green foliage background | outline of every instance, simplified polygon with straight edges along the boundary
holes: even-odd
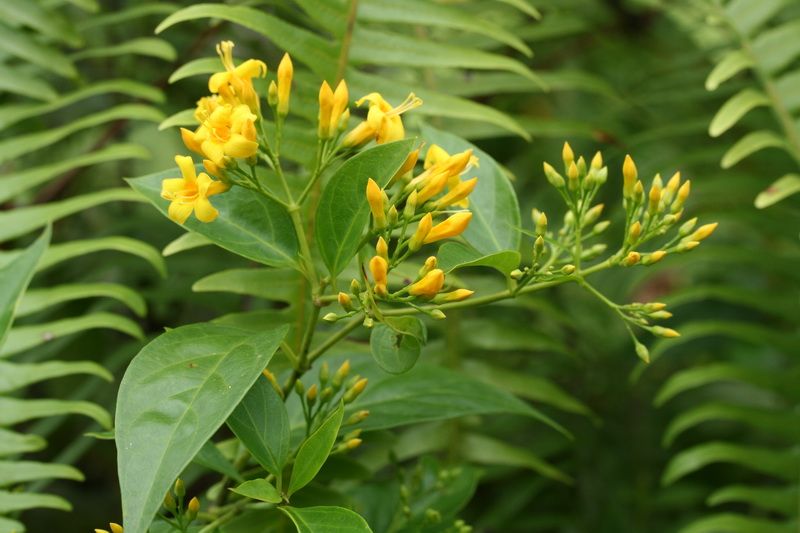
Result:
[[[317,78],[336,76],[342,44],[350,47],[347,77],[353,96],[376,89],[397,102],[411,89],[426,101],[416,116],[473,141],[507,168],[525,214],[532,206],[555,213],[560,203],[541,175],[541,160],[556,160],[566,138],[580,154],[602,149],[610,168],[619,169],[625,153],[633,154],[643,176],[680,170],[694,185],[689,210],[721,225],[714,237],[690,257],[671,257],[654,267],[603,273],[597,284],[618,301],[664,300],[679,311],[681,338],[651,343],[652,365],[641,367],[623,327],[604,307],[574,286],[449,317],[444,324],[431,324],[423,361],[457,369],[528,400],[575,435],[571,441],[544,425],[518,416],[475,417],[373,435],[408,446],[403,465],[431,467],[431,459],[473,465],[477,483],[464,482],[451,508],[478,531],[695,532],[792,532],[798,529],[800,333],[798,221],[797,197],[798,147],[800,9],[795,2],[775,0],[685,1],[550,0],[460,1],[361,1],[352,42],[346,45],[347,1],[246,2],[223,10],[194,6],[172,25],[161,21],[184,6],[161,2],[125,2],[4,0],[0,6],[0,232],[0,266],[8,263],[52,221],[53,239],[0,353],[0,424],[30,436],[21,448],[0,437],[0,490],[22,485],[28,501],[0,491],[0,514],[23,520],[32,532],[69,522],[68,531],[85,531],[119,517],[114,442],[82,436],[108,425],[118,386],[101,378],[120,375],[143,341],[170,326],[206,320],[229,313],[272,309],[251,286],[233,287],[210,275],[249,264],[213,246],[161,254],[181,232],[127,188],[122,178],[163,170],[182,149],[175,129],[204,88],[214,42],[233,37],[239,57],[262,57],[273,68],[285,48],[300,65],[292,106],[313,122]],[[365,481],[360,510],[379,532],[381,491]],[[286,156],[299,162],[313,156],[313,140],[288,132]],[[713,68],[741,49],[756,59],[726,80]],[[75,465],[77,470],[54,467],[12,483],[16,472],[33,470],[21,460]],[[466,275],[471,287],[489,290],[498,280],[479,269]],[[610,181],[607,192],[613,220],[620,220],[619,182]],[[343,346],[335,358],[368,352],[366,342]],[[263,13],[263,19],[241,16],[244,4]],[[212,482],[192,473],[199,488]]]

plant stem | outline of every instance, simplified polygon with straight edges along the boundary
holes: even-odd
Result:
[[[346,28],[343,36],[337,65],[336,82],[342,80],[346,72],[347,65],[349,58],[349,53],[352,41],[352,37],[356,22],[358,7],[358,0],[349,0]]]

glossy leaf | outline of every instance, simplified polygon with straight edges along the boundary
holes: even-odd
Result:
[[[170,330],[147,345],[132,361],[120,385],[116,416],[116,441],[118,449],[118,468],[122,498],[125,529],[131,533],[144,533],[160,505],[165,493],[178,475],[231,413],[269,361],[286,333],[285,326],[254,335],[240,329],[210,324],[195,324]]]
[[[246,269],[232,269],[214,273],[199,280],[193,284],[192,290],[196,292],[227,292],[254,296],[268,300],[292,303],[297,301],[299,292],[303,287],[303,280],[297,271],[286,269],[275,269],[267,268],[257,269],[250,268]]]
[[[518,251],[521,239],[519,207],[514,189],[496,162],[487,154],[466,141],[452,134],[424,125],[422,129],[423,137],[427,142],[438,145],[451,154],[472,148],[479,161],[479,167],[470,169],[468,176],[478,178],[477,185],[470,197],[470,209],[474,216],[462,236],[478,251],[484,254],[508,251]]]
[[[267,265],[297,268],[298,243],[291,219],[285,208],[273,200],[240,187],[234,187],[228,191],[211,198],[211,202],[219,211],[219,217],[211,223],[202,223],[192,216],[183,224],[184,228],[202,235],[221,247],[244,257]],[[169,203],[160,196],[161,184],[164,179],[179,176],[177,168],[138,178],[128,179],[129,184],[156,207],[162,214],[166,215]]]
[[[348,509],[332,506],[323,506],[300,508],[284,506],[278,508],[289,517],[296,527],[298,533],[371,533],[372,531],[366,521],[358,514]]]
[[[265,479],[253,479],[245,482],[230,490],[236,493],[249,498],[271,503],[280,503],[283,499],[275,487]]]
[[[506,276],[520,265],[521,257],[519,252],[511,250],[486,254],[479,252],[467,244],[458,242],[447,242],[441,246],[437,255],[439,263],[439,267],[448,273],[458,269],[468,267],[481,266],[493,268]]]
[[[227,424],[259,463],[269,472],[279,478],[289,456],[290,448],[290,425],[287,410],[282,399],[265,378],[259,378],[227,419]]]
[[[325,187],[321,196],[316,215],[316,241],[323,260],[333,277],[339,274],[350,262],[357,252],[369,220],[369,208],[365,193],[368,179],[373,178],[379,185],[384,186],[401,166],[411,150],[414,143],[414,139],[409,139],[376,146],[363,151],[343,164],[332,176]]]
[[[31,245],[14,260],[0,268],[0,279],[4,280],[0,286],[0,348],[2,348],[13,321],[15,310],[36,269],[37,264],[49,243],[51,235],[51,230],[49,226],[44,233]]]
[[[416,364],[422,349],[427,340],[427,333],[424,323],[415,317],[388,317],[373,327],[370,338],[370,346],[373,357],[380,367],[387,372],[394,374],[400,374],[408,371]]]
[[[312,432],[299,448],[296,456],[287,493],[289,497],[312,481],[326,461],[335,442],[343,419],[344,408],[341,404],[329,414],[316,430]]]

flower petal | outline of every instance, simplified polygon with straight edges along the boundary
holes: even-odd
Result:
[[[187,203],[182,203],[178,201],[174,201],[169,204],[168,213],[169,218],[178,223],[183,224],[191,214],[193,209],[193,204]]]
[[[243,135],[234,133],[231,137],[229,141],[225,143],[224,150],[226,154],[236,158],[245,158],[250,157],[256,154],[258,147],[258,143],[247,139]]]
[[[215,93],[219,92],[220,87],[229,83],[231,75],[229,72],[220,72],[212,75],[209,79],[208,86],[210,92]]]
[[[216,143],[209,139],[202,142],[201,147],[203,154],[219,166],[223,166],[224,162],[223,160],[225,153],[224,147],[220,144]]]
[[[162,180],[162,184],[161,197],[167,200],[173,200],[178,193],[184,189],[185,185],[185,180],[182,178],[170,178]]]
[[[216,219],[219,213],[217,209],[213,207],[209,200],[204,197],[199,197],[194,205],[195,215],[200,222],[209,223]]]
[[[174,159],[180,170],[184,180],[188,183],[191,184],[195,183],[196,179],[196,175],[194,163],[190,156],[184,156],[176,155]]]

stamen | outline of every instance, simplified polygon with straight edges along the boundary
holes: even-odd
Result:
[[[399,115],[422,105],[423,101],[413,93],[409,93],[405,100],[399,105],[386,113],[388,116]]]

